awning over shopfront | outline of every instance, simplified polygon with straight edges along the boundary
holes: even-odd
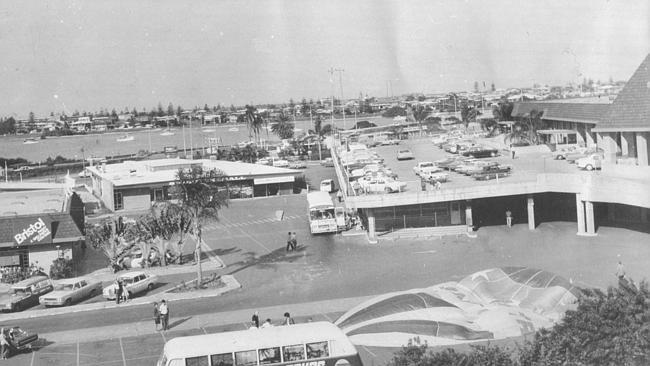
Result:
[[[540,134],[556,135],[557,134],[577,134],[577,131],[573,130],[565,129],[548,129],[544,130],[537,130],[537,133]]]

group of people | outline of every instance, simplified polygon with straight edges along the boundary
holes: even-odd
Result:
[[[120,304],[120,302],[125,302],[129,300],[129,292],[126,287],[126,285],[123,281],[122,279],[118,278],[115,282],[115,298],[116,304]]]
[[[288,236],[286,249],[287,253],[289,251],[293,251],[297,249],[297,237],[296,232],[288,232]]]
[[[12,347],[13,347],[15,338],[14,329],[12,328],[8,329],[4,328],[0,328],[0,357],[2,360],[6,360]]]
[[[252,317],[252,321],[250,329],[260,329],[264,328],[273,327],[274,325],[268,317],[261,325],[260,322],[259,312],[256,310]],[[281,325],[289,325],[296,324],[294,320],[291,316],[289,312],[285,312],[284,315],[283,321]]]
[[[160,330],[169,330],[169,308],[165,300],[163,299],[160,304],[154,302],[154,306],[153,313],[155,326],[157,331]]]

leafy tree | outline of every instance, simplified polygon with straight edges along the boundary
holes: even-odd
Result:
[[[85,231],[86,241],[93,248],[101,251],[109,260],[111,269],[119,267],[119,263],[132,247],[134,243],[128,240],[126,234],[128,231],[128,226],[132,224],[125,222],[121,216],[116,219],[109,219],[97,224],[86,223]]]
[[[167,111],[167,116],[174,116],[175,114],[175,112],[173,104],[171,102],[168,104]]]
[[[479,85],[478,81],[475,81],[474,84],[474,92],[478,93],[479,91]]]
[[[218,214],[219,210],[228,205],[228,191],[223,188],[223,183],[226,175],[221,171],[217,169],[205,170],[200,166],[195,166],[190,169],[179,169],[176,174],[176,180],[174,186],[172,186],[172,196],[177,199],[177,203],[167,203],[171,205],[176,205],[178,209],[184,211],[189,219],[192,227],[191,234],[195,240],[196,244],[195,251],[195,258],[197,265],[197,284],[199,287],[202,283],[201,257],[202,231],[205,222],[212,220],[218,220]]]
[[[276,123],[271,126],[271,131],[275,134],[281,139],[291,139],[294,135],[294,123],[290,122],[288,116],[281,112],[276,119]]]
[[[491,85],[491,92],[495,92],[496,90],[494,82],[492,82]]]
[[[34,129],[35,127],[35,117],[34,113],[30,111],[29,114],[28,118],[28,122],[27,126],[30,131]]]
[[[420,342],[419,337],[408,341],[410,342],[400,350],[394,354],[392,359],[388,362],[388,366],[456,366],[460,365],[465,366],[510,366],[515,365],[508,350],[495,346],[490,346],[472,345],[470,353],[460,353],[451,348],[438,352],[433,352],[428,349],[427,345]]]
[[[511,115],[514,107],[514,103],[505,100],[501,100],[497,106],[493,106],[493,110],[492,111],[493,115],[497,121],[507,121],[511,120]]]
[[[385,111],[382,115],[383,117],[388,118],[393,118],[397,116],[406,116],[407,114],[406,110],[403,108],[398,106],[394,106]]]
[[[14,118],[13,117],[9,117],[1,122],[0,125],[0,134],[15,134],[16,132],[16,122]]]

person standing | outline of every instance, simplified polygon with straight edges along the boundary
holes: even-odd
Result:
[[[291,250],[292,250],[292,233],[290,232],[288,232],[287,243],[286,250],[287,252]]]
[[[340,203],[342,203],[343,194],[341,189],[340,188],[337,192],[337,196],[339,204]]]
[[[259,312],[257,311],[256,310],[252,317],[252,322],[255,327],[258,328],[260,327],[259,316]]]
[[[290,236],[291,238],[291,249],[295,251],[297,248],[297,237],[296,232],[292,232]]]
[[[618,261],[616,273],[617,278],[618,276],[619,281],[624,280],[625,278],[626,272],[625,274],[625,269],[621,261]]]
[[[161,318],[157,302],[154,302],[153,307],[153,315],[155,326],[155,330],[158,331],[160,326]]]
[[[9,349],[9,345],[6,334],[5,333],[5,328],[1,328],[0,331],[0,356],[2,360],[6,360]]]
[[[159,311],[161,319],[162,326],[162,330],[168,330],[169,312],[169,310],[165,300],[163,299],[159,307]]]
[[[119,304],[122,296],[122,284],[120,279],[117,279],[115,283],[115,296],[116,304]]]
[[[515,149],[513,148],[513,144],[510,144],[511,158],[514,159],[515,159]]]
[[[508,209],[507,208],[506,215],[506,219],[507,227],[509,227],[509,229],[512,225],[512,214],[510,210]]]

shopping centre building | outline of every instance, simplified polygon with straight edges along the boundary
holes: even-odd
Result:
[[[101,200],[105,207],[112,211],[129,210],[146,210],[152,207],[152,202],[170,200],[170,187],[174,185],[178,170],[200,166],[205,170],[217,169],[224,173],[223,179],[221,183],[224,190],[228,190],[230,199],[247,198],[291,194],[299,190],[298,183],[304,174],[300,171],[256,164],[204,159],[195,160],[177,159],[159,159],[143,161],[129,161],[117,164],[107,164],[96,165],[87,169],[91,174],[91,188],[94,195]]]
[[[66,258],[73,259],[77,258],[85,240],[84,234],[84,212],[83,203],[78,195],[67,189],[55,189],[8,192],[0,192],[0,265],[1,269],[22,270],[26,269],[32,264],[42,268],[48,273],[55,258]]]
[[[605,153],[601,171],[593,172],[580,172],[576,167],[575,172],[542,170],[499,181],[476,182],[465,186],[454,186],[454,182],[448,183],[440,190],[424,191],[411,187],[400,193],[357,195],[350,187],[348,176],[339,159],[346,146],[333,147],[336,173],[344,192],[347,207],[357,210],[366,222],[369,241],[376,242],[378,238],[403,228],[431,228],[431,234],[461,233],[485,225],[505,223],[503,212],[512,211],[513,216],[525,218],[531,231],[542,221],[576,221],[578,235],[597,235],[598,227],[605,225],[621,226],[650,232],[650,167],[648,163],[648,139],[650,131],[650,57],[649,54],[612,103],[538,103],[518,102],[513,110],[512,118],[524,118],[533,111],[540,112],[550,127],[541,134],[554,137],[554,144],[575,144],[601,149]]]

